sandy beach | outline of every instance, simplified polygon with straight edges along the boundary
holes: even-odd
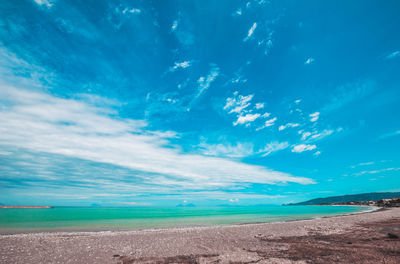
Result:
[[[40,233],[5,235],[0,235],[0,263],[7,263],[400,263],[400,240],[394,236],[400,235],[400,208],[391,208],[365,213],[308,220],[285,222],[208,227],[184,228],[115,232],[80,232]]]

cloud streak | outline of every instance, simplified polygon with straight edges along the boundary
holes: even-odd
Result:
[[[254,33],[255,29],[257,28],[257,24],[255,21],[248,31],[248,33],[246,37],[245,37],[243,41],[246,41],[250,39]]]
[[[247,124],[247,125],[252,122],[256,120],[259,116],[260,118],[260,114],[245,114],[247,115],[239,116],[237,120],[237,121],[232,124],[235,126],[239,124]]]
[[[111,109],[93,106],[83,101],[59,98],[45,93],[28,91],[2,84],[0,95],[7,107],[3,107],[0,112],[0,144],[4,146],[24,149],[34,152],[61,155],[135,170],[143,183],[150,184],[156,182],[166,188],[179,186],[190,189],[208,189],[223,187],[228,188],[244,184],[248,182],[270,184],[276,184],[282,182],[293,182],[303,184],[314,183],[311,179],[293,176],[289,174],[272,170],[261,166],[251,165],[228,159],[218,158],[192,154],[184,154],[177,148],[172,147],[162,135],[146,129],[146,122],[139,120],[124,119],[111,117],[115,114]],[[118,174],[114,180],[118,183]]]
[[[400,56],[400,51],[395,51],[391,53],[385,57],[387,60],[396,58]]]
[[[274,141],[269,143],[265,146],[265,148],[260,152],[264,152],[265,153],[261,156],[266,156],[274,152],[278,151],[283,150],[289,147],[289,143],[287,142],[280,142]]]
[[[240,114],[243,110],[251,105],[250,101],[251,101],[254,96],[253,94],[245,96],[241,95],[239,95],[237,91],[234,93],[234,97],[229,97],[226,99],[226,103],[223,109],[229,111],[228,113],[230,114],[232,113],[236,113]]]
[[[298,144],[300,145],[297,145],[293,146],[292,151],[292,152],[299,153],[306,151],[310,151],[316,149],[316,145]]]

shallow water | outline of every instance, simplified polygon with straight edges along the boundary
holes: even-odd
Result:
[[[15,232],[22,231],[58,231],[62,230],[67,231],[129,230],[136,229],[158,228],[192,226],[206,226],[264,222],[273,222],[313,218],[320,217],[354,213],[370,210],[370,207],[343,206],[277,206],[270,205],[266,206],[209,207],[209,208],[202,207],[184,208],[167,207],[169,208],[153,207],[106,207],[102,208],[86,207],[57,207],[49,209],[0,209],[0,233],[8,233],[11,229]]]

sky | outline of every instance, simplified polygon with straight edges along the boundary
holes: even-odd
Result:
[[[179,203],[193,203],[197,205],[220,205],[281,204],[328,196],[369,192],[400,191],[400,15],[400,2],[395,0],[313,1],[264,0],[252,1],[148,1],[2,0],[0,4],[0,204],[31,205],[173,206]]]

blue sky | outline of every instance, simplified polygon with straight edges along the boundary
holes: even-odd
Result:
[[[400,90],[400,3],[395,1],[115,1],[12,0],[0,2],[0,204],[89,205],[93,203],[107,205],[174,205],[185,201],[197,204],[278,204],[325,196],[376,191],[400,191],[400,120],[399,116]]]

